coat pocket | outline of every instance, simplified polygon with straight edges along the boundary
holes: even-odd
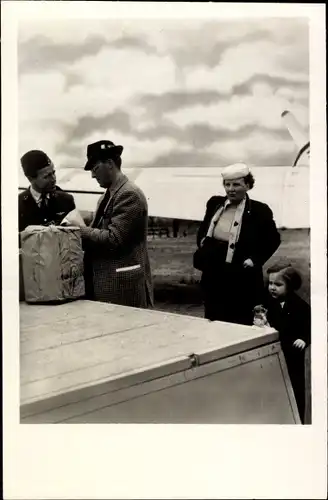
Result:
[[[122,267],[116,269],[116,273],[123,273],[131,271],[136,271],[141,269],[141,265],[139,264],[130,266]]]
[[[117,303],[124,305],[136,307],[147,307],[146,282],[144,272],[140,264],[139,265],[117,268],[111,286]]]

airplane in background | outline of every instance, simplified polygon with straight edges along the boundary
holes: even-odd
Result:
[[[221,172],[224,167],[176,167],[123,168],[124,173],[142,189],[148,199],[149,216],[164,218],[197,221],[201,221],[204,217],[206,201],[215,194],[225,194],[222,183]],[[285,110],[281,115],[283,122],[297,147],[297,155],[293,165],[289,166],[250,166],[255,178],[255,185],[251,193],[251,197],[268,204],[273,211],[277,226],[281,228],[309,228],[309,161],[310,143],[306,134],[292,112]],[[58,184],[63,190],[73,194],[78,209],[82,211],[94,211],[98,198],[104,192],[99,189],[95,189],[95,181],[91,178],[90,173],[83,170],[68,168],[61,168],[56,171]],[[20,170],[20,189],[27,189],[26,179]]]

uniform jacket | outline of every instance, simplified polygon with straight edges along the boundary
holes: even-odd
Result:
[[[120,180],[110,191],[110,198],[103,210],[103,214],[96,214],[105,195],[100,198],[94,218],[89,227],[82,228],[81,232],[85,246],[86,264],[86,281],[91,275],[94,300],[136,307],[147,307],[153,305],[153,296],[151,275],[147,244],[148,222],[148,210],[147,201],[142,191],[123,175]],[[97,217],[98,222],[94,223]]]
[[[256,267],[261,268],[265,262],[269,259],[280,245],[280,235],[276,227],[271,209],[265,204],[258,201],[253,201],[247,196],[245,209],[242,220],[242,225],[235,251],[232,264],[242,264],[246,259],[251,258]],[[202,239],[206,236],[211,220],[213,216],[220,206],[223,206],[227,198],[220,196],[213,196],[207,203],[205,216],[200,226],[197,236],[197,245],[199,246]]]
[[[55,192],[49,199],[48,206],[44,214],[35,201],[29,189],[26,190],[19,194],[18,198],[19,206],[19,232],[23,231],[28,225],[48,225],[51,221],[58,225],[66,215],[75,208],[75,204],[73,196],[64,192],[57,186]]]

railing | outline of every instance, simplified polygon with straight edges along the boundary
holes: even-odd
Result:
[[[66,189],[62,189],[61,187],[61,191],[69,193],[80,194],[86,194],[97,195],[101,195],[105,192],[99,191],[94,191],[80,190]],[[19,191],[23,191],[28,188],[20,187],[18,189]]]
[[[169,227],[161,226],[149,226],[148,229],[148,235],[152,236],[154,238],[157,236],[161,237],[159,238],[166,237],[170,237],[170,229]]]

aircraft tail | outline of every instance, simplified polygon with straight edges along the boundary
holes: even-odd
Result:
[[[300,162],[308,164],[310,149],[310,143],[307,135],[293,114],[289,111],[285,109],[281,116],[285,125],[289,132],[291,136],[299,151],[295,160],[293,166],[296,166]]]

